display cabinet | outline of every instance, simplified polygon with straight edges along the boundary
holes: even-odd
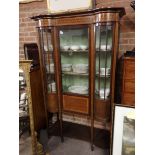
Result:
[[[45,96],[44,100],[47,106],[47,110],[51,112],[58,112],[60,122],[61,134],[62,136],[62,112],[74,113],[88,116],[91,121],[91,145],[93,150],[93,143],[94,121],[95,119],[106,123],[111,121],[111,111],[113,106],[114,100],[115,72],[115,68],[118,49],[119,25],[119,20],[125,13],[124,8],[97,8],[99,9],[77,12],[73,12],[57,14],[39,15],[31,18],[37,22],[37,28],[39,33],[40,51],[40,62],[42,70],[42,76]]]

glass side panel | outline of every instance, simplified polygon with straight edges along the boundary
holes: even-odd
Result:
[[[56,92],[55,74],[54,67],[53,49],[53,31],[52,27],[46,27],[42,29],[40,29],[41,33],[40,31],[41,37],[39,38],[41,38],[42,54],[43,60],[43,64],[45,73],[46,81],[47,91],[48,93],[55,92]]]
[[[73,93],[77,94],[88,95],[89,91],[89,55],[88,36],[88,27],[76,28],[78,27],[73,27],[71,28],[66,28],[62,29],[59,31],[60,39],[60,46],[61,64],[62,78],[63,92],[68,93]]]
[[[110,96],[110,90],[111,72],[111,67],[112,49],[112,29],[112,25],[108,24],[110,25],[105,24],[107,25],[96,25],[96,73],[95,86],[95,90],[96,98],[103,99],[108,99]]]

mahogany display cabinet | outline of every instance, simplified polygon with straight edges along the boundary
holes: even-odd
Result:
[[[111,121],[111,114],[114,101],[115,71],[118,48],[119,30],[119,23],[120,19],[125,13],[124,8],[100,8],[86,11],[55,14],[39,15],[30,18],[36,21],[39,36],[40,48],[40,61],[44,92],[44,100],[48,111],[53,113],[58,111],[59,115],[61,134],[63,140],[62,127],[63,120],[62,115],[64,112],[87,115],[91,122],[90,126],[91,132],[91,147],[93,150],[93,143],[94,121],[95,119],[107,123]]]

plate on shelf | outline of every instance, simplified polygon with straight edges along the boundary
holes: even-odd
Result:
[[[106,76],[109,76],[111,72],[111,68],[106,68],[102,67],[104,68],[100,68],[100,75],[105,76],[105,72],[106,72]],[[99,74],[99,71],[97,71],[97,74]]]
[[[19,73],[24,73],[22,69],[19,69]]]
[[[99,97],[103,99],[107,99],[109,97],[110,93],[110,89],[108,88],[104,89],[106,90],[102,89],[94,91],[97,92],[95,93],[99,95]],[[105,94],[105,98],[104,98],[104,94]]]
[[[110,49],[112,48],[111,45],[107,45],[107,49],[106,50],[106,45],[101,45],[101,47],[100,47],[102,51],[112,50]]]
[[[70,46],[66,45],[62,46],[61,45],[61,50],[66,51],[68,51],[70,48]]]
[[[80,45],[80,49],[83,51],[84,51],[88,50],[88,46],[86,45]]]
[[[54,91],[55,93],[56,89],[56,83],[54,82],[50,83],[48,85],[48,92]]]
[[[87,73],[88,73],[88,64],[74,64],[73,66],[72,64],[72,69],[74,73],[82,73],[80,74],[84,73],[82,74]]]
[[[105,74],[101,74],[100,72],[100,76],[101,76],[105,77]],[[110,74],[106,74],[106,77],[111,77],[110,76]],[[99,76],[99,72],[97,72],[96,75]]]
[[[54,64],[52,62],[49,66],[49,64],[46,65],[46,69],[48,73],[54,73]]]
[[[65,72],[71,72],[72,68],[72,64],[62,64],[62,71]]]
[[[107,45],[107,49],[106,50],[106,45],[101,45],[99,49],[99,46],[96,46],[96,47],[97,52],[100,48],[101,51],[109,51],[113,48],[112,47],[111,45]]]
[[[74,85],[75,86],[70,86],[68,89],[69,92],[73,93],[84,94],[88,94],[88,87],[84,86]]]
[[[45,45],[44,46],[44,50],[45,52],[52,51],[53,51],[53,46],[50,44],[49,46]]]
[[[73,45],[69,48],[74,51],[78,51],[80,47],[77,45]]]
[[[19,110],[19,117],[21,117],[28,116],[28,112],[27,111]]]

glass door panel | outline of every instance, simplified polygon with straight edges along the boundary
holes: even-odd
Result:
[[[41,31],[40,35],[41,34],[42,52],[43,60],[43,64],[45,72],[46,81],[47,91],[48,93],[55,92],[56,92],[55,74],[54,67],[53,49],[53,31],[52,27],[46,27],[40,30]]]
[[[64,28],[60,29],[59,33],[60,37],[60,46],[61,64],[62,78],[63,92],[66,93],[73,93],[77,94],[88,95],[89,91],[89,46],[88,31],[88,27],[76,28],[78,27],[73,27],[71,28]]]
[[[110,89],[111,73],[112,49],[112,37],[113,31],[112,33],[113,28],[111,24],[99,25],[100,24],[96,25],[96,71],[95,88],[96,98],[103,99],[108,99],[110,96]]]

